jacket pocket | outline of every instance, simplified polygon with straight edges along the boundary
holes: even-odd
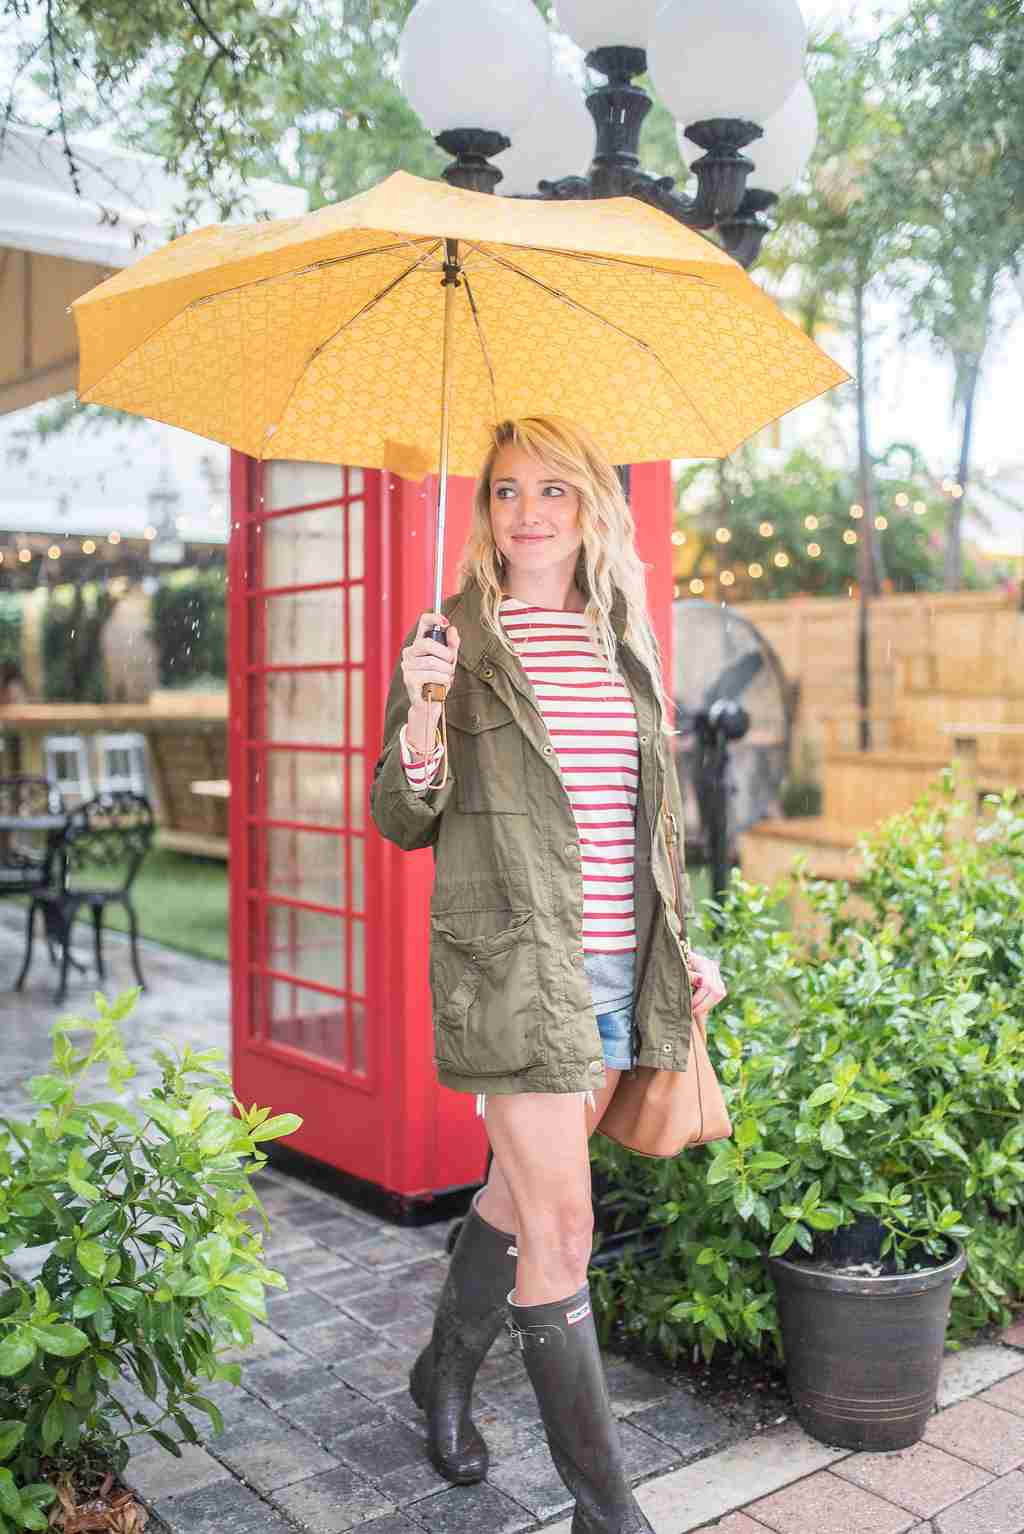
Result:
[[[526,813],[525,792],[525,741],[512,709],[488,689],[466,689],[454,695],[445,703],[455,789],[455,803],[459,811],[473,813]]]
[[[485,934],[465,928],[485,925],[480,915],[445,912],[431,915],[431,955],[430,970],[436,1061],[468,1077],[515,1073],[542,1061],[537,1002],[538,981],[533,909],[505,912],[506,925]]]

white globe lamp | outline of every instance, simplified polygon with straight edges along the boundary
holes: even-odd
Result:
[[[557,0],[556,13],[558,24],[586,52],[602,47],[623,46],[646,49],[651,26],[660,0],[599,0]]]
[[[698,122],[728,118],[762,124],[782,106],[801,78],[806,41],[806,26],[797,0],[664,0],[655,13],[648,44],[649,70],[658,95],[683,128]]]
[[[435,135],[454,130],[476,129],[511,136],[532,117],[537,100],[547,91],[551,70],[551,54],[546,26],[532,0],[418,0],[401,33],[398,60],[402,90],[427,128]]]
[[[535,194],[540,180],[553,180],[586,173],[594,153],[595,128],[580,86],[570,75],[556,68],[551,75],[547,94],[537,102],[533,117],[512,138],[511,148],[503,153],[498,163],[502,174],[500,194]]]

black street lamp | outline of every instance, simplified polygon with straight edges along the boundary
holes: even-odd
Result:
[[[813,103],[801,73],[806,35],[796,0],[560,0],[558,20],[586,53],[586,64],[606,80],[584,98],[552,59],[549,35],[531,0],[419,0],[405,25],[400,48],[400,75],[407,96],[453,162],[442,174],[452,185],[484,191],[549,199],[635,196],[701,233],[714,232],[722,246],[745,268],[753,264],[770,227],[763,216],[809,157],[816,131]],[[659,95],[679,122],[680,150],[698,181],[694,196],[678,193],[672,177],[653,177],[641,167],[638,140],[653,99],[634,81],[649,70]]]

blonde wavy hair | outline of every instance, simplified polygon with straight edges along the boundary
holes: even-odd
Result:
[[[473,520],[454,575],[457,590],[475,582],[482,592],[481,613],[483,624],[510,653],[516,653],[497,616],[503,592],[501,557],[493,538],[490,515],[491,478],[497,453],[508,444],[522,448],[579,491],[582,542],[574,578],[586,600],[585,615],[595,642],[616,680],[623,680],[616,662],[616,637],[610,618],[616,589],[625,597],[626,617],[623,638],[648,672],[659,710],[659,730],[668,736],[680,733],[671,726],[675,705],[665,689],[661,652],[647,613],[645,567],[635,548],[635,523],[617,474],[589,434],[575,424],[556,417],[535,416],[503,421],[493,427],[491,444],[482,466],[474,495]]]

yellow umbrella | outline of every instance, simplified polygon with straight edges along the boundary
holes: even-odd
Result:
[[[94,288],[73,304],[81,355],[79,398],[168,422],[261,458],[314,460],[383,468],[414,479],[436,470],[441,475],[434,609],[440,605],[445,473],[476,473],[494,420],[529,414],[560,414],[588,428],[614,463],[725,455],[770,421],[849,377],[758,288],[732,258],[698,234],[635,199],[547,202],[484,195],[398,172],[365,193],[295,218],[201,228],[175,240]]]

